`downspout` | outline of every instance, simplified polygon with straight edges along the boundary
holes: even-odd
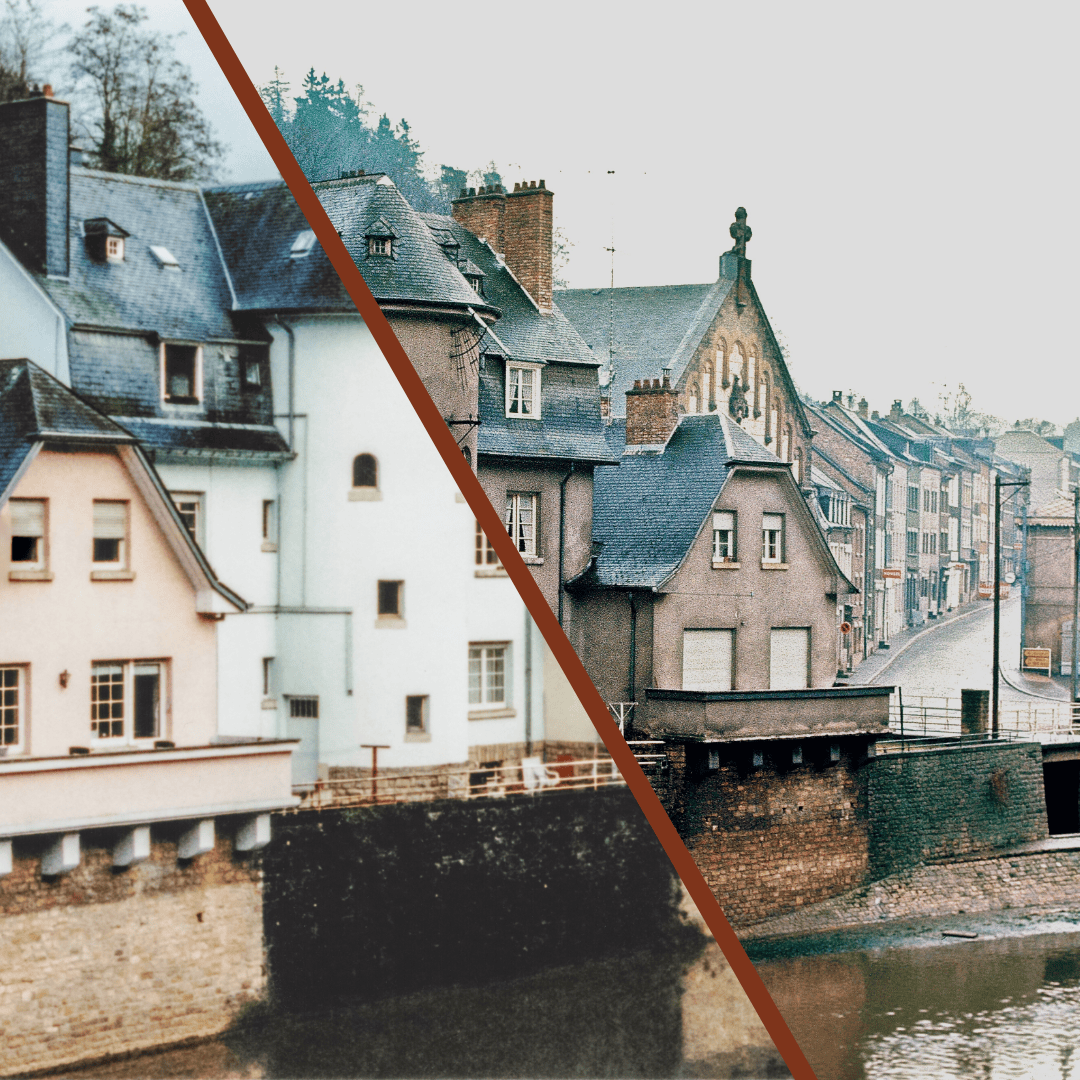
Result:
[[[630,607],[630,623],[629,668],[629,698],[630,702],[636,702],[636,653],[637,611],[634,592],[630,591],[628,595]]]
[[[272,320],[285,331],[289,339],[288,364],[288,442],[290,451],[294,453],[295,377],[295,335],[292,327],[275,314]]]
[[[532,755],[532,635],[531,629],[532,621],[528,609],[525,609],[524,648],[524,731],[527,757]]]
[[[558,584],[558,602],[557,606],[558,622],[562,627],[564,618],[563,589],[564,576],[565,546],[564,542],[565,532],[565,514],[566,486],[575,470],[575,463],[571,462],[569,471],[560,483],[560,510],[559,533]]]

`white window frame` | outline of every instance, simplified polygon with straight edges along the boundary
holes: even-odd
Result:
[[[474,550],[474,557],[475,565],[478,571],[485,570],[495,572],[504,569],[501,559],[483,529],[478,520],[476,526]]]
[[[177,408],[201,408],[203,403],[203,346],[197,343],[180,341],[162,341],[160,345],[160,383],[162,404]],[[166,359],[168,347],[195,348],[194,377],[192,400],[172,400],[167,386],[167,366]]]
[[[508,492],[506,510],[504,521],[508,533],[520,554],[527,558],[537,558],[539,553],[538,536],[538,524],[540,497],[538,493],[518,492]],[[522,504],[528,499],[532,521],[528,524],[522,523]],[[531,528],[531,536],[524,535]]]
[[[368,238],[368,252],[369,256],[380,257],[392,257],[392,237],[375,237],[373,236]]]
[[[0,668],[0,755],[17,754],[22,752],[26,749],[29,714],[28,703],[29,666],[21,664],[2,664]],[[8,742],[8,734],[14,726],[15,737]],[[8,681],[14,673],[14,685],[8,685]],[[10,723],[12,710],[14,714],[14,724]]]
[[[185,520],[185,527],[200,548],[204,548],[205,534],[205,494],[201,492],[170,491],[170,496],[182,520],[190,511],[182,509],[181,504],[194,505],[195,526],[194,530],[188,529]]]
[[[728,565],[737,563],[738,558],[737,537],[737,516],[735,511],[715,511],[713,515],[713,537],[712,560],[715,565]],[[726,554],[721,551],[722,545],[727,547]],[[726,545],[722,539],[726,536]]]
[[[469,711],[506,709],[510,703],[508,698],[510,675],[510,646],[508,642],[474,642],[469,644]],[[495,686],[495,674],[500,675],[501,695],[495,698],[490,696]],[[501,671],[496,670],[496,664],[501,665]],[[474,674],[476,681],[474,688]]]
[[[519,363],[507,361],[505,377],[505,414],[507,418],[522,419],[541,419],[541,365]],[[531,411],[525,412],[521,411],[524,402],[522,392],[526,373],[530,373],[531,391]]]
[[[92,543],[92,564],[94,568],[106,570],[127,570],[129,566],[130,544],[130,502],[122,500],[93,500],[94,518],[92,525],[93,540],[118,540],[117,556],[115,560],[96,559],[96,545]],[[98,524],[96,507],[105,505],[123,507],[123,536],[109,535],[116,530]]]
[[[762,517],[762,556],[761,560],[763,565],[783,565],[785,554],[785,535],[786,519],[784,514],[764,513]],[[772,523],[777,520],[780,522],[778,528]]]
[[[296,235],[291,246],[290,253],[290,259],[296,259],[306,257],[311,253],[314,248],[317,239],[313,230],[309,229],[304,229]]]
[[[91,665],[90,723],[89,736],[92,746],[114,747],[120,745],[151,746],[153,742],[167,737],[169,708],[169,661],[159,658],[125,660],[93,661]],[[135,736],[135,676],[149,674],[139,668],[155,668],[158,679],[157,708],[154,734]],[[107,718],[97,715],[97,708],[104,703],[95,699],[97,672],[105,673],[106,669],[119,669],[120,680],[109,685],[120,685],[120,716],[111,715]],[[94,726],[103,722],[112,725],[119,722],[121,729],[118,734],[100,734]],[[111,696],[104,700],[113,701]]]
[[[107,262],[116,263],[120,263],[124,262],[125,245],[124,238],[119,236],[107,235],[105,239],[105,256]]]
[[[12,573],[18,575],[22,573],[39,573],[48,569],[49,561],[48,525],[49,521],[48,499],[13,498],[9,500],[12,544],[17,537],[35,539],[35,558],[31,560],[15,560],[9,548],[9,557]],[[21,529],[16,524],[16,512],[25,507],[29,516],[34,516],[30,510],[31,506],[40,506],[40,526],[33,526],[31,530]]]

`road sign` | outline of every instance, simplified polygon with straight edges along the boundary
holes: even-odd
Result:
[[[899,568],[883,568],[881,572],[883,578],[887,580],[902,580],[902,570]]]

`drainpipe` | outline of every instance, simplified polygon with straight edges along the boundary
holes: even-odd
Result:
[[[560,483],[560,504],[558,578],[558,622],[562,627],[564,616],[563,592],[565,549],[564,539],[565,535],[565,514],[566,486],[575,470],[575,463],[571,462],[569,471]]]
[[[295,336],[293,328],[282,320],[280,316],[275,314],[272,320],[285,331],[289,339],[288,364],[288,442],[290,451],[294,451],[295,381]]]
[[[533,673],[532,664],[532,622],[530,614],[526,608],[525,613],[524,640],[524,709],[526,756],[531,756],[532,752],[532,677]]]
[[[630,608],[630,640],[629,663],[629,698],[631,702],[636,702],[636,636],[637,610],[634,593],[632,591],[628,593]]]

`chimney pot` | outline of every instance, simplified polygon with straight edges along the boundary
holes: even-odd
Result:
[[[539,182],[539,188],[541,189],[545,189],[545,182],[542,178]]]
[[[42,89],[43,96],[47,98],[52,98],[54,93],[53,88],[51,84],[45,84]]]
[[[860,399],[858,407],[858,412],[859,416],[865,419],[868,418],[868,401],[864,398]]]
[[[842,391],[834,390],[832,393],[832,402],[843,405],[843,396]]]
[[[466,187],[462,187],[459,194],[459,198],[464,198],[468,197],[468,192]]]
[[[876,421],[880,419],[880,415],[878,410],[874,410],[871,415],[871,419]]]
[[[470,187],[468,191],[469,197],[474,197],[476,194],[476,190],[474,187]]]
[[[535,189],[536,187],[536,181],[534,180],[535,181],[531,181],[529,185],[530,189]]]
[[[520,191],[521,187],[520,182],[515,182],[514,188],[514,192],[516,192]]]

